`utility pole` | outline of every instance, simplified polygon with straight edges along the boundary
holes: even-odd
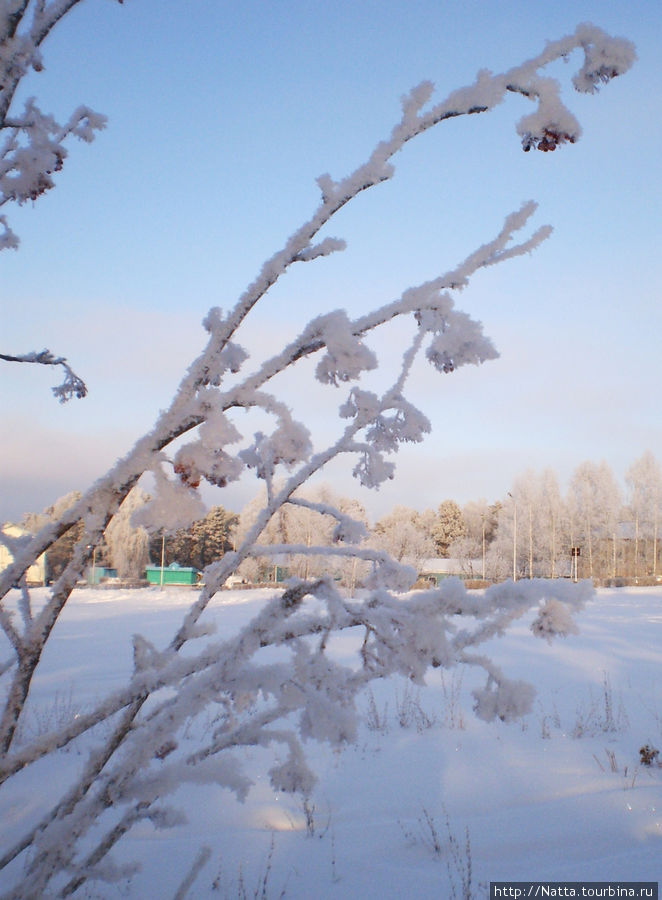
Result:
[[[88,545],[87,550],[92,549],[92,559],[91,576],[90,580],[93,588],[95,585],[95,581],[96,559],[96,546]]]
[[[486,551],[485,528],[485,515],[484,512],[481,516],[482,528],[482,580],[485,581],[486,579]]]

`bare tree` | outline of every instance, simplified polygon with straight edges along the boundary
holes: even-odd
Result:
[[[89,880],[105,878],[104,859],[135,824],[147,818],[164,825],[174,821],[163,801],[178,784],[210,780],[243,794],[250,786],[233,751],[248,745],[285,746],[287,757],[268,772],[274,789],[308,792],[314,779],[305,762],[302,737],[342,744],[356,733],[355,697],[370,680],[396,672],[421,683],[428,666],[476,665],[486,673],[486,686],[473,692],[478,716],[507,720],[531,707],[532,689],[508,679],[486,656],[472,651],[534,605],[540,608],[532,630],[539,635],[567,632],[568,622],[550,602],[555,598],[577,605],[583,594],[572,585],[539,582],[491,587],[479,604],[456,584],[402,597],[416,573],[392,561],[385,552],[361,546],[358,526],[337,509],[333,547],[261,545],[263,529],[287,507],[301,502],[300,489],[330,461],[341,455],[355,458],[354,476],[371,488],[394,476],[392,456],[403,442],[421,441],[430,426],[406,395],[411,365],[421,353],[441,374],[497,355],[479,324],[455,309],[451,292],[466,286],[475,272],[533,250],[550,232],[546,227],[518,240],[536,207],[532,202],[506,217],[503,228],[458,265],[368,314],[352,319],[340,311],[319,316],[303,327],[298,337],[250,369],[237,337],[244,321],[295,263],[310,262],[344,248],[344,241],[320,233],[356,196],[394,176],[393,156],[413,138],[460,116],[486,112],[512,93],[535,105],[535,111],[521,120],[517,128],[525,150],[548,150],[577,140],[579,125],[561,100],[559,85],[540,73],[546,65],[579,49],[584,57],[573,85],[585,92],[627,70],[635,57],[632,46],[585,24],[522,65],[495,75],[482,71],[475,82],[432,104],[433,85],[423,83],[403,97],[401,117],[364,163],[344,178],[319,177],[320,205],[269,260],[229,312],[212,309],[205,320],[208,345],[188,369],[169,407],[160,414],[154,427],[75,504],[16,551],[14,563],[0,577],[0,623],[12,652],[3,667],[7,686],[0,728],[0,781],[5,782],[38,762],[83,736],[87,756],[58,801],[1,855],[10,896],[72,895]],[[172,528],[201,514],[197,487],[202,479],[223,487],[247,468],[265,483],[266,502],[236,550],[205,569],[205,585],[167,646],[158,648],[141,636],[134,637],[134,670],[129,682],[70,723],[27,744],[17,745],[16,734],[35,672],[54,627],[92,551],[133,486],[148,472],[156,485],[141,524]],[[373,571],[360,600],[349,600],[329,578],[297,579],[272,596],[252,622],[233,638],[192,645],[203,633],[201,618],[213,596],[244,560],[284,551],[307,555],[327,554],[370,562]],[[309,433],[271,389],[279,375],[317,353],[317,379],[344,392],[338,435],[325,447],[314,449]],[[10,586],[21,581],[29,564],[62,535],[83,523],[71,560],[37,609],[24,589],[14,617]],[[404,347],[390,386],[380,396],[354,383],[377,362],[367,343],[375,329],[402,316],[415,322],[415,335]],[[364,633],[353,667],[342,667],[327,654],[329,636],[350,629]],[[260,408],[272,424],[269,431],[244,440],[232,420],[233,411]],[[218,724],[194,750],[181,741],[185,723],[212,707]],[[6,23],[28,3],[3,2]],[[71,7],[56,1],[34,5],[37,10]],[[267,652],[274,645],[282,648],[277,665]],[[456,615],[464,615],[463,629],[455,628]]]

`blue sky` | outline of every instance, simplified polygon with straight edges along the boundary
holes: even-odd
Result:
[[[315,208],[319,194],[314,179],[324,171],[341,177],[362,161],[399,115],[399,96],[425,78],[435,82],[439,97],[471,81],[480,67],[498,71],[518,64],[586,20],[635,41],[639,59],[634,69],[593,96],[577,95],[568,84],[576,59],[553,68],[584,131],[581,142],[551,154],[523,153],[514,126],[529,104],[514,97],[490,114],[447,123],[398,154],[395,179],[365,195],[339,216],[329,233],[348,239],[348,251],[293,271],[259,312],[246,338],[255,355],[294,334],[310,316],[339,307],[355,314],[398,297],[402,290],[451,267],[498,230],[505,215],[530,198],[541,204],[534,224],[552,223],[555,233],[535,254],[478,275],[457,305],[480,320],[502,354],[500,360],[442,378],[423,366],[414,376],[414,395],[434,426],[426,443],[400,452],[397,477],[377,494],[358,494],[375,516],[400,503],[422,508],[453,499],[500,498],[523,469],[553,467],[564,482],[581,461],[606,459],[619,478],[646,448],[662,459],[660,270],[662,125],[659,116],[662,9],[659,0],[540,2],[365,0],[244,2],[145,0],[87,0],[64,20],[44,47],[46,70],[23,87],[63,121],[82,102],[109,116],[109,126],[91,146],[75,143],[54,191],[34,205],[6,211],[22,247],[0,255],[3,351],[12,353],[47,347],[68,357],[90,386],[90,397],[60,407],[49,394],[53,378],[47,370],[5,365],[0,371],[0,407],[3,424],[0,521],[43,507],[70,489],[87,487],[150,426],[205,340],[200,323],[210,305],[229,307],[262,263]],[[285,388],[315,435],[324,438],[342,396],[310,394],[303,375]],[[256,488],[247,481],[205,499],[238,509]],[[344,463],[328,475],[341,491],[357,493]],[[386,366],[396,347],[396,334],[385,336]]]

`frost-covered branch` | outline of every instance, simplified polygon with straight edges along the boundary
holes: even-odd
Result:
[[[73,136],[89,144],[106,124],[106,118],[83,105],[74,110],[66,123],[61,124],[39,108],[34,97],[28,97],[21,112],[14,110],[16,93],[23,80],[32,72],[41,72],[44,67],[40,46],[57,24],[81,0],[1,0],[0,5],[0,207],[13,203],[33,202],[55,186],[55,174],[61,171],[68,154],[66,143]],[[61,366],[65,374],[63,382],[51,390],[62,404],[73,397],[86,397],[87,388],[84,382],[71,368],[65,358],[53,356],[48,350],[22,355],[0,355],[3,360]],[[0,217],[0,251],[19,248],[19,239],[8,223],[6,215]]]
[[[18,87],[29,72],[41,72],[44,67],[40,46],[56,25],[80,0],[4,0],[0,7],[0,134],[4,135],[0,149],[0,206],[10,202],[21,204],[28,200],[35,200],[54,186],[53,174],[61,170],[68,153],[64,142],[72,135],[90,143],[97,131],[105,127],[106,118],[83,105],[75,110],[64,125],[57,123],[53,117],[41,111],[32,96],[27,100],[21,113],[13,112],[13,106]],[[17,248],[18,240],[2,217],[4,232],[0,237],[0,249]]]
[[[61,384],[51,389],[59,402],[64,403],[73,397],[81,399],[87,395],[87,387],[83,381],[72,369],[65,358],[55,356],[48,349],[38,352],[32,352],[21,355],[11,355],[0,353],[0,360],[8,362],[15,362],[54,366],[61,366],[65,374],[65,378]]]
[[[368,532],[365,525],[330,504],[312,501],[302,497],[290,497],[289,504],[312,510],[330,517],[337,522],[333,532],[333,539],[335,543],[340,541],[350,544],[355,544],[367,537]]]
[[[580,128],[561,100],[559,85],[540,74],[546,65],[578,48],[585,56],[574,87],[585,92],[626,71],[635,57],[631,45],[586,24],[523,64],[497,76],[481,71],[474,83],[432,104],[433,85],[424,82],[403,98],[400,118],[363,164],[341,180],[320,176],[321,199],[315,211],[269,260],[227,313],[214,307],[205,318],[208,345],[188,369],[169,407],[159,415],[153,428],[80,499],[31,538],[12,545],[13,563],[0,576],[0,623],[14,655],[3,677],[7,687],[0,725],[0,784],[75,741],[87,758],[54,805],[0,857],[0,870],[21,870],[23,896],[42,896],[56,883],[62,895],[76,891],[87,879],[112,877],[109,851],[144,816],[165,826],[178,822],[159,802],[184,782],[217,783],[243,797],[250,786],[239,751],[246,746],[284,746],[287,757],[268,772],[274,789],[309,791],[315,778],[307,767],[302,741],[310,738],[341,746],[357,733],[356,697],[370,680],[398,673],[421,684],[429,668],[474,665],[486,672],[486,687],[474,695],[479,716],[508,719],[523,712],[532,701],[529,687],[512,682],[477,649],[532,607],[538,609],[532,633],[545,638],[573,630],[571,612],[582,602],[586,590],[557,582],[499,586],[478,599],[453,580],[434,590],[407,594],[417,572],[362,544],[359,524],[329,504],[310,502],[300,493],[310,479],[337,457],[352,457],[355,477],[372,488],[394,475],[393,455],[403,443],[421,441],[431,426],[406,393],[413,364],[423,355],[440,374],[492,359],[498,354],[479,323],[454,307],[454,293],[466,287],[474,272],[534,250],[551,232],[546,226],[520,239],[536,208],[532,202],[506,217],[500,232],[457,266],[359,318],[342,311],[321,312],[281,351],[251,365],[240,343],[242,323],[294,263],[315,261],[345,248],[344,240],[321,234],[336,213],[369,188],[393,177],[393,156],[411,140],[444,121],[488,111],[511,93],[537,105],[517,126],[524,149],[548,150],[577,139]],[[204,570],[204,585],[170,640],[160,648],[139,634],[134,639],[134,668],[125,685],[71,722],[23,745],[15,740],[37,667],[75,584],[127,495],[145,474],[155,479],[151,502],[138,513],[143,525],[154,529],[177,528],[202,510],[198,489],[203,479],[221,489],[249,469],[266,486],[266,501],[235,549]],[[88,110],[78,110],[64,127],[56,124],[30,101],[22,114],[9,113],[15,89],[27,70],[40,67],[39,46],[52,27],[79,0],[0,0],[0,204],[41,195],[64,160],[62,141],[71,134],[86,140],[104,123]],[[267,599],[252,621],[231,639],[213,640],[204,616],[215,594],[246,559],[282,553],[362,560],[372,567],[359,600],[347,599],[328,577],[294,580]],[[315,377],[340,403],[337,433],[320,448],[295,412],[278,398],[278,376],[316,353]],[[378,395],[360,382],[380,362],[369,344],[374,331],[404,316],[414,324],[388,388]],[[305,508],[331,520],[335,541],[330,548],[291,540],[268,544],[264,537],[270,523],[290,507]],[[40,605],[33,608],[24,579],[28,566],[74,526],[81,529],[71,559]],[[196,747],[186,742],[185,725],[211,708],[217,713],[216,728]],[[352,665],[340,665],[329,651],[337,634],[360,633]],[[259,408],[270,424],[252,437],[241,433],[234,411]],[[77,393],[69,365],[47,352],[13,360],[66,366],[64,394]],[[4,247],[16,242],[4,218],[0,217]],[[22,585],[20,596],[9,593],[14,584]],[[27,164],[26,148],[39,165]],[[21,618],[12,618],[14,602]]]
[[[314,776],[307,769],[297,734],[341,745],[354,736],[358,720],[355,699],[368,682],[396,671],[420,683],[428,667],[451,666],[458,660],[487,669],[489,694],[502,719],[523,713],[532,696],[530,689],[517,687],[481,656],[472,659],[466,648],[482,644],[538,602],[543,605],[553,597],[577,609],[584,597],[561,582],[522,582],[516,591],[492,589],[478,602],[458,580],[449,580],[439,589],[401,597],[383,587],[391,577],[382,572],[379,585],[359,602],[348,601],[327,579],[297,584],[269,601],[255,619],[230,641],[213,643],[191,659],[165,654],[146,655],[133,680],[136,702],[145,695],[147,682],[179,688],[127,730],[122,757],[109,768],[99,783],[77,793],[77,803],[62,804],[18,843],[9,855],[13,859],[23,847],[32,846],[39,864],[30,867],[35,876],[57,860],[72,865],[75,849],[54,844],[47,837],[52,822],[67,820],[77,833],[88,829],[95,820],[94,809],[105,810],[109,796],[126,817],[133,801],[146,806],[165,796],[183,782],[221,782],[243,796],[249,786],[236,755],[212,765],[209,759],[244,746],[285,742],[291,751],[287,765],[270,770],[273,784],[280,789],[311,789]],[[202,713],[211,701],[219,707],[219,724],[208,740],[191,751],[187,742],[175,737],[185,722]],[[329,636],[357,628],[365,629],[366,639],[357,651],[359,666],[340,665],[326,654]],[[260,656],[274,646],[289,647],[290,658],[282,663],[260,662]],[[299,727],[271,727],[296,715]],[[28,876],[22,888],[33,883]],[[94,754],[89,761],[99,767]]]
[[[212,310],[204,322],[211,335],[207,348],[190,368],[176,395],[171,408],[160,417],[153,432],[140,441],[131,454],[109,473],[107,480],[125,495],[136,480],[137,470],[149,468],[159,450],[205,420],[204,412],[191,409],[191,399],[205,387],[219,384],[228,372],[237,372],[246,355],[231,339],[242,319],[268,289],[304,251],[310,248],[313,237],[348,199],[366,188],[355,172],[338,184],[322,177],[323,203],[314,216],[289,239],[286,245],[263,266],[260,275],[239,299],[233,311],[225,317],[217,310]],[[598,80],[602,80],[608,67],[604,60],[610,60],[613,77],[625,71],[635,58],[631,43],[620,39],[613,39],[594,26],[580,26],[574,34],[550,45],[537,57],[501,76],[485,76],[483,72],[473,86],[455,92],[425,115],[417,113],[431,96],[431,85],[415,89],[403,102],[403,120],[394,129],[388,152],[391,156],[409,140],[441,121],[477,111],[480,106],[490,107],[483,101],[489,92],[495,105],[516,84],[532,77],[541,67],[579,47],[584,50],[583,80],[576,85],[585,91],[590,80],[591,61],[601,60]],[[383,308],[359,323],[361,331],[398,314],[401,308],[399,304]],[[326,346],[321,336],[314,339],[311,346],[289,347],[290,361]],[[363,172],[372,168],[371,160],[382,158],[387,151],[383,141],[364,165],[357,170]],[[258,378],[262,381],[286,366],[287,361],[282,354],[277,363],[272,362],[270,372],[265,370]],[[330,194],[338,195],[340,184],[347,197],[340,205],[331,203]],[[459,271],[450,286],[462,286],[468,275]],[[495,87],[491,93],[486,90],[487,80]],[[235,397],[231,406],[241,405],[241,398]],[[428,285],[429,290],[441,289],[441,285]],[[539,233],[530,241],[542,239],[544,234]],[[466,260],[469,265],[474,264],[473,255]],[[406,296],[415,308],[411,295]],[[519,252],[530,249],[527,244]]]
[[[557,59],[566,57],[574,50],[580,48],[584,51],[584,64],[573,80],[574,87],[581,92],[595,92],[599,84],[626,72],[637,58],[633,45],[624,39],[611,37],[594,25],[580,25],[574,34],[548,45],[542,53],[523,64],[500,75],[492,75],[484,70],[479,73],[474,84],[453,92],[426,112],[423,108],[432,96],[433,84],[425,82],[412,90],[402,101],[403,115],[387,139],[380,142],[366,162],[338,183],[328,175],[319,176],[318,184],[322,193],[322,202],[312,217],[291,236],[283,248],[265,262],[259,275],[240,297],[232,312],[223,320],[218,317],[214,352],[220,352],[250,311],[293,263],[306,258],[316,258],[312,242],[319,232],[337,212],[360,193],[392,177],[395,171],[389,160],[410,140],[442,122],[464,115],[486,112],[503,101],[508,92],[518,91],[539,102],[538,112],[518,124],[525,149],[547,141],[540,149],[549,149],[550,135],[557,135],[560,144],[567,125],[566,117],[571,115],[561,101],[559,83],[546,78],[542,88],[539,71]],[[340,249],[340,242],[334,239],[334,249]],[[573,133],[574,141],[580,135]]]

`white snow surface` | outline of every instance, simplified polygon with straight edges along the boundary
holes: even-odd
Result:
[[[87,897],[173,897],[204,846],[211,850],[186,897],[393,898],[461,898],[470,860],[472,897],[487,897],[489,880],[658,881],[662,867],[662,768],[641,766],[638,748],[647,743],[662,750],[662,588],[601,589],[577,617],[579,633],[549,642],[531,638],[531,615],[484,649],[510,678],[528,681],[537,691],[533,712],[515,724],[484,723],[473,715],[471,691],[483,683],[473,670],[432,671],[424,688],[412,687],[399,677],[379,682],[361,699],[365,717],[357,742],[338,752],[309,740],[305,749],[319,780],[306,806],[299,797],[272,792],[266,772],[274,760],[261,749],[244,750],[255,784],[242,804],[228,791],[209,784],[180,788],[174,802],[187,813],[188,824],[160,831],[142,822],[114,855],[117,862],[140,861],[141,871],[115,885],[88,885],[79,893]],[[34,684],[34,702],[25,727],[36,731],[54,727],[124,682],[132,669],[132,634],[140,633],[158,646],[166,642],[195,595],[187,589],[120,591],[81,589],[74,592],[48,646]],[[58,795],[70,773],[83,763],[85,753],[75,745],[39,765],[50,766],[47,779],[17,778],[0,797],[0,831],[3,847],[12,843]],[[227,637],[257,612],[271,591],[223,591],[205,615],[215,620],[220,634]],[[0,875],[0,892],[20,881],[20,871]],[[195,746],[197,722],[186,737]],[[344,639],[337,640],[334,652],[342,656]]]

